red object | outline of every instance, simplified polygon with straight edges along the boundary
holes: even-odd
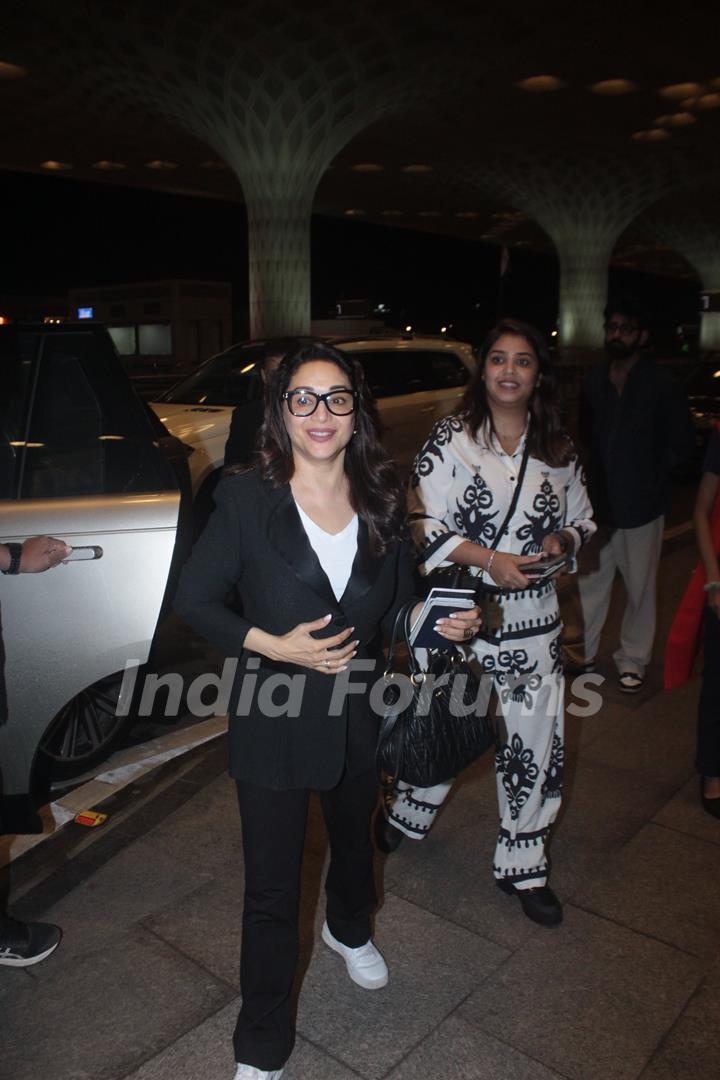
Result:
[[[676,688],[684,684],[691,675],[695,658],[701,650],[701,638],[702,618],[705,602],[704,586],[707,581],[702,561],[698,561],[679,606],[669,632],[664,653],[664,688],[668,690]],[[720,550],[720,496],[717,496],[710,518],[710,529],[713,542],[716,551]]]

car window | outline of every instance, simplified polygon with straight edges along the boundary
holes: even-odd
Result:
[[[363,365],[370,390],[375,398],[388,398],[423,391],[464,385],[468,378],[468,372],[461,360],[450,352],[418,349],[381,349],[377,350],[349,353]]]
[[[28,420],[20,448],[20,476],[14,491],[22,498],[54,498],[100,494],[135,493],[175,489],[177,485],[171,469],[154,441],[153,432],[141,405],[120,368],[111,343],[104,334],[78,332],[17,335],[18,347],[33,371]]]
[[[265,352],[265,345],[234,348],[210,359],[196,372],[173,388],[163,398],[168,403],[181,404],[236,406],[244,404],[262,396],[262,383],[260,371]]]
[[[34,367],[33,363],[36,350],[36,337],[23,334],[18,341],[18,334],[7,330],[0,333],[0,368],[3,390],[0,400],[0,498],[11,498],[17,494],[24,448],[27,438],[28,413]]]

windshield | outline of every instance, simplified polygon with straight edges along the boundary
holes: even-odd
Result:
[[[174,387],[163,397],[167,403],[215,406],[239,406],[262,396],[261,368],[266,346],[262,345],[237,346],[206,361],[197,371]]]

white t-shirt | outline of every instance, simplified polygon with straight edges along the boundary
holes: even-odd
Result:
[[[358,520],[356,513],[341,533],[333,534],[323,531],[304,511],[296,501],[296,506],[310,543],[316,554],[323,570],[327,575],[336,598],[340,599],[344,592],[351,573],[357,547]]]

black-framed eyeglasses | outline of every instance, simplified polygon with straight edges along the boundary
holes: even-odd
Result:
[[[639,325],[627,322],[620,322],[610,321],[605,323],[605,330],[609,333],[618,333],[624,336],[628,336],[641,331]]]
[[[357,392],[343,388],[320,394],[307,390],[299,389],[288,391],[282,394],[282,400],[286,401],[292,415],[300,417],[310,416],[315,412],[321,400],[329,412],[338,416],[348,415],[355,410]]]

